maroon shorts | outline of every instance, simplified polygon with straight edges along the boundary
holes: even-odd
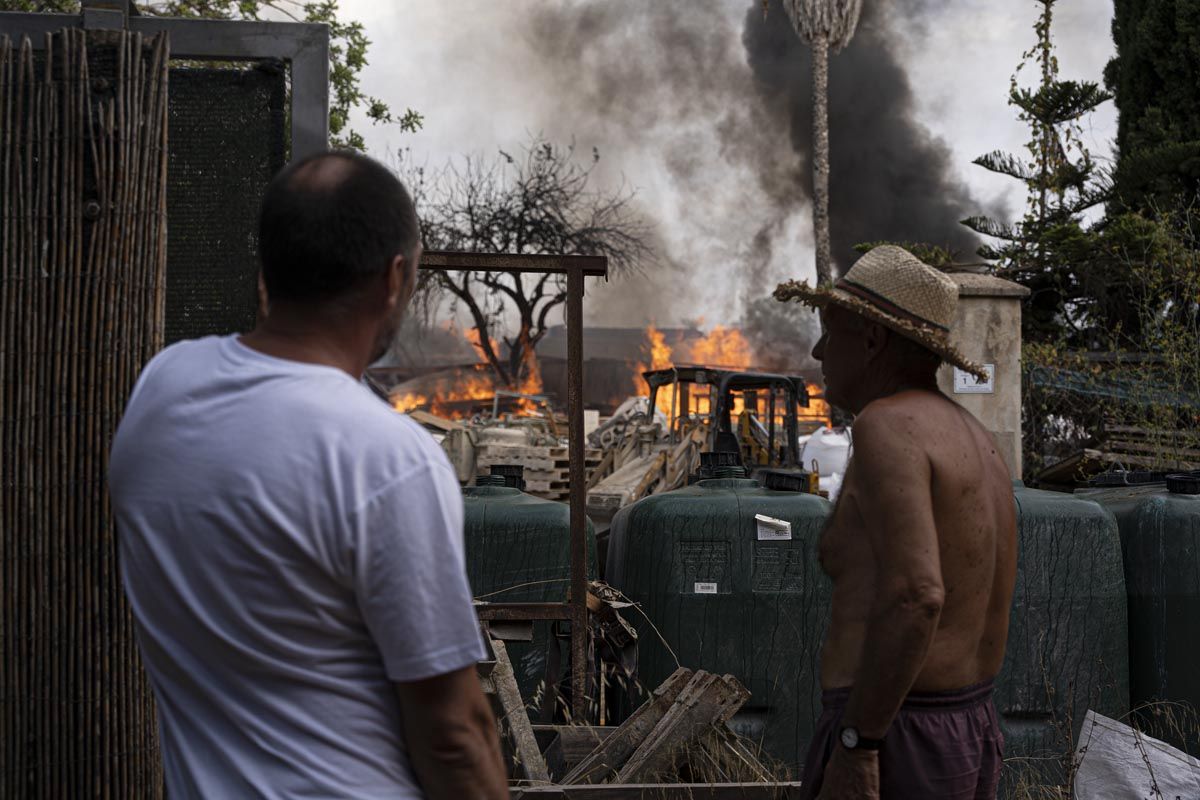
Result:
[[[887,732],[879,755],[881,800],[898,800],[910,798],[946,798],[952,800],[990,800],[996,796],[1002,760],[1003,740],[992,698],[993,682],[989,681],[956,691],[909,694]],[[825,766],[839,740],[842,715],[850,689],[827,690],[822,695],[823,709],[805,762],[801,798],[815,798],[820,790]]]

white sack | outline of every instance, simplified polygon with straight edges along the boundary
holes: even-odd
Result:
[[[1138,798],[1173,800],[1177,798],[1200,798],[1200,761],[1173,747],[1138,732],[1126,725],[1089,710],[1085,718],[1076,749],[1077,768],[1074,787],[1076,800],[1134,800]]]
[[[848,428],[834,428],[822,427],[813,433],[804,444],[801,456],[801,467],[806,470],[811,470],[813,462],[817,462],[819,475],[828,476],[835,474],[845,475],[852,440]]]

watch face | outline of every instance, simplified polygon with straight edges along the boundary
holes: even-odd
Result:
[[[857,730],[851,727],[847,727],[842,729],[840,737],[843,745],[848,749],[855,749],[859,742],[859,736]]]

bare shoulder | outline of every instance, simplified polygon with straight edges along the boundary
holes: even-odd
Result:
[[[927,460],[926,444],[929,440],[928,425],[931,398],[917,393],[903,393],[871,402],[855,419],[853,424],[854,460],[860,466],[868,467],[875,465],[890,469],[902,469]]]
[[[896,446],[906,443],[919,443],[926,437],[931,413],[937,405],[937,399],[925,393],[905,392],[871,402],[855,419],[852,428],[856,447],[867,444]]]

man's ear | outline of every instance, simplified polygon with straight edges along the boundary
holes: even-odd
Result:
[[[402,255],[397,255],[390,264],[387,273],[387,292],[386,299],[387,307],[390,311],[407,300],[409,289],[410,275],[413,271],[409,269],[408,260]]]
[[[865,354],[868,362],[872,361],[880,356],[885,350],[892,332],[884,325],[868,320],[863,331],[862,339],[866,352]]]

